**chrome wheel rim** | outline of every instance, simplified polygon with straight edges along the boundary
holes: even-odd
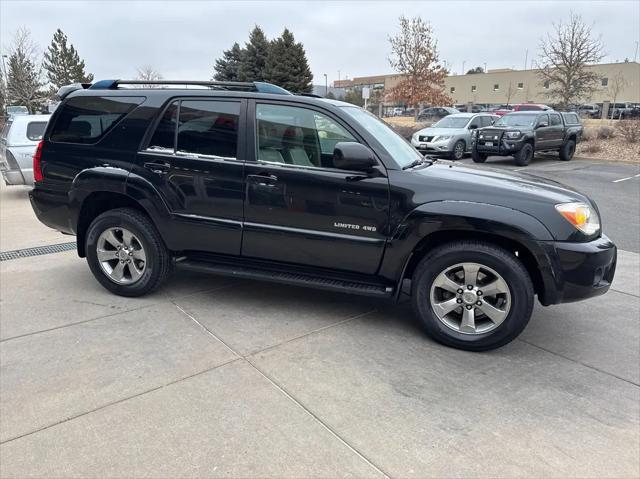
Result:
[[[140,280],[146,269],[147,264],[145,251],[141,242],[133,233],[126,229],[121,227],[113,227],[105,230],[98,238],[96,249],[96,253],[101,269],[110,280],[118,284],[124,285],[133,284]]]
[[[463,334],[477,335],[492,331],[502,324],[508,315],[511,307],[511,297],[509,287],[505,280],[494,270],[479,263],[459,263],[447,268],[437,275],[432,284],[430,291],[431,307],[438,320],[450,329]]]
[[[454,147],[454,155],[456,159],[460,159],[463,157],[464,151],[464,147],[462,143],[460,142],[458,142]]]

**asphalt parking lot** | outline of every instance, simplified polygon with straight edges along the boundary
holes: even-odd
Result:
[[[94,280],[85,262],[70,251],[1,261],[0,267],[0,477],[620,477],[640,477],[640,176],[638,165],[577,160],[567,163],[540,158],[524,170],[580,188],[596,200],[604,218],[605,231],[620,247],[618,271],[611,291],[604,296],[580,303],[536,308],[532,320],[520,338],[500,350],[487,353],[468,353],[443,347],[428,339],[418,327],[407,304],[395,306],[365,298],[178,271],[162,289],[144,298],[129,299],[111,295]],[[30,209],[25,189],[0,188],[0,251],[73,241],[39,224]],[[492,157],[486,166],[511,169],[510,161]]]

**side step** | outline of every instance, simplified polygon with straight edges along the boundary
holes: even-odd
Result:
[[[332,291],[384,298],[392,298],[394,294],[394,287],[382,284],[370,283],[318,276],[306,273],[297,273],[275,270],[270,270],[248,266],[185,259],[176,263],[176,266],[194,271],[210,273],[249,279],[268,281]]]

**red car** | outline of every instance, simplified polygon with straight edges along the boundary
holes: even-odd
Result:
[[[541,111],[552,110],[552,108],[546,105],[542,104],[524,103],[526,104],[518,104],[511,106],[507,106],[494,111],[494,115],[502,116],[513,111]]]

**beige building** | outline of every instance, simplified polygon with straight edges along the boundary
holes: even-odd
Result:
[[[478,104],[510,104],[530,102],[535,103],[552,103],[547,94],[549,86],[541,83],[536,70],[491,69],[484,73],[447,76],[445,83],[446,91],[453,100],[453,104],[464,104],[470,102]],[[593,65],[589,68],[595,71],[601,79],[591,98],[585,99],[584,103],[611,101],[616,97],[616,102],[640,103],[640,64],[636,62],[625,62]],[[334,82],[334,87],[344,88],[365,87],[388,90],[397,84],[401,76],[396,74],[361,77]],[[618,94],[614,95],[615,83],[620,85]],[[616,82],[616,78],[621,78],[622,81]]]

